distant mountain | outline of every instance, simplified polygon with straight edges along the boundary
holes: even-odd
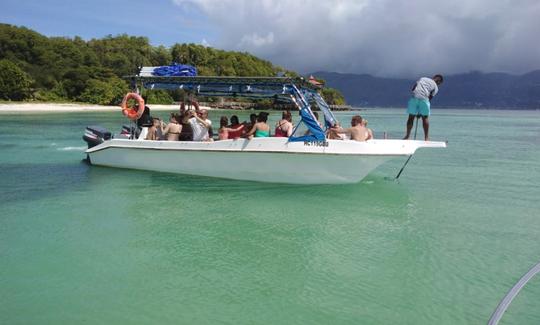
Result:
[[[504,73],[491,73],[473,72],[446,76],[439,93],[433,100],[433,105],[440,107],[466,107],[489,108],[513,108],[540,109],[540,69],[523,75],[512,75]],[[314,76],[325,80],[327,86],[340,90],[349,104],[362,107],[368,106],[373,107],[404,107],[410,95],[411,88],[416,80],[410,79],[384,78],[376,77],[366,74],[344,74],[332,72],[314,72]]]

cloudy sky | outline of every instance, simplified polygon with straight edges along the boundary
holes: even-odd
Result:
[[[79,35],[86,39],[121,33],[148,36],[153,44],[169,46],[177,42],[193,42],[230,50],[246,51],[285,67],[304,73],[321,70],[354,73],[369,73],[380,76],[401,76],[412,77],[423,74],[443,73],[447,74],[465,72],[473,70],[521,73],[540,68],[540,0],[411,0],[407,1],[391,0],[297,0],[293,1],[277,0],[116,0],[73,1],[61,0],[36,1],[26,0],[3,0],[0,22],[26,26],[47,35],[64,36]]]

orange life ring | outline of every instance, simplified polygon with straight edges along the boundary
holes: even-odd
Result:
[[[139,94],[131,92],[131,93],[126,94],[126,95],[123,100],[121,105],[122,109],[122,114],[130,119],[134,121],[140,118],[144,112],[145,107],[145,103],[144,100]],[[134,99],[137,101],[138,105],[138,109],[128,107],[128,100],[130,99]]]

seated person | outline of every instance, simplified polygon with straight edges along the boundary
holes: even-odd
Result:
[[[254,137],[269,137],[270,135],[270,128],[268,124],[267,123],[268,113],[264,112],[261,112],[257,117],[257,121],[246,135],[249,139],[252,139],[254,135]]]
[[[275,137],[290,137],[292,133],[294,127],[292,123],[292,117],[290,111],[287,110],[282,113],[282,119],[276,123],[275,132]]]
[[[171,141],[178,141],[180,137],[180,134],[182,129],[182,125],[178,122],[179,117],[175,114],[171,114],[169,124],[164,128],[162,130],[163,135],[166,140]]]
[[[146,136],[145,140],[159,140],[158,128],[161,129],[161,122],[158,118],[154,118],[153,120],[152,118],[152,127],[151,125],[148,129],[148,132]]]
[[[156,130],[157,141],[158,140],[164,140],[165,138],[165,137],[163,133],[163,129],[164,125],[163,121],[159,118],[154,118],[158,120],[159,125]]]
[[[341,128],[340,124],[338,123],[336,123],[330,128],[326,131],[326,135],[327,139],[340,140],[344,140],[345,138],[345,136],[338,133],[337,130]]]
[[[368,123],[368,120],[366,119],[362,119],[362,124],[367,130],[369,134],[369,136],[367,140],[374,139],[373,133],[372,129],[371,129],[367,127]]]
[[[192,141],[193,139],[193,131],[191,125],[189,121],[190,117],[190,115],[189,111],[185,111],[179,115],[178,118],[179,122],[182,127],[180,132],[179,139],[181,141]]]
[[[226,116],[222,116],[220,119],[219,137],[219,140],[225,140],[230,139],[230,134],[233,132],[240,132],[244,127],[244,126],[240,124],[236,129],[230,128],[226,125],[228,125],[228,119]]]
[[[366,128],[362,124],[362,117],[359,115],[354,115],[351,120],[351,128],[344,129],[338,126],[331,128],[331,133],[334,132],[339,135],[340,134],[346,134],[350,135],[351,140],[360,141],[365,141],[369,138],[369,133]]]
[[[319,120],[319,116],[318,112],[314,111],[312,112],[314,116],[316,121],[321,128],[323,130],[324,130],[324,126],[322,124]],[[304,134],[304,135],[308,135],[312,133],[311,132],[308,128]],[[328,137],[328,130],[327,132],[327,139]],[[339,138],[339,135],[338,136]]]
[[[243,127],[238,131],[231,131],[229,130],[228,134],[228,138],[230,139],[234,139],[239,138],[242,136],[242,133],[245,128],[244,125],[239,123],[239,120],[237,116],[236,115],[232,115],[230,119],[230,124],[228,127],[229,129],[237,129],[241,126]]]
[[[210,124],[206,122],[206,120],[199,117],[197,113],[195,111],[191,111],[188,113],[190,117],[189,120],[188,120],[193,132],[193,141],[211,141],[208,134],[208,130],[210,126]]]
[[[257,114],[252,113],[251,115],[250,113],[250,122],[243,122],[244,126],[242,137],[248,138],[247,134],[253,127],[257,122]]]
[[[201,119],[205,120],[208,125],[208,139],[211,139],[209,140],[213,141],[213,135],[212,122],[209,118],[208,120],[208,112],[206,109],[202,109],[198,111],[198,113],[201,118]]]

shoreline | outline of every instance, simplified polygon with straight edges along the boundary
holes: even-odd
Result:
[[[59,112],[57,113],[74,112],[111,112],[116,111],[121,112],[120,106],[107,106],[87,104],[57,103],[0,103],[0,114],[5,113],[52,113]],[[157,105],[150,105],[151,111],[179,111],[179,105]],[[200,109],[215,110],[217,109],[205,106],[201,106]]]
[[[13,114],[36,113],[63,113],[92,112],[112,112],[116,111],[121,112],[120,106],[109,106],[88,104],[66,103],[0,103],[0,114]],[[165,111],[174,112],[179,111],[179,105],[149,104],[151,111],[161,112]],[[219,108],[201,105],[200,104],[200,109],[206,109],[210,111],[218,111],[222,110],[227,111],[252,111],[254,108],[248,109]],[[266,109],[268,111],[283,111],[280,109]],[[256,111],[264,111],[265,109],[256,109]]]
[[[0,105],[0,114],[50,113],[54,113],[101,112],[112,112],[116,111],[121,112],[120,106],[108,106],[87,104],[67,103],[40,103],[2,102]],[[447,110],[487,111],[518,111],[539,112],[540,108],[488,108],[484,107],[480,108],[476,107],[438,107],[438,112],[443,112]],[[158,111],[163,112],[165,111],[174,112],[179,110],[179,105],[174,105],[152,104],[150,107],[152,111]],[[346,111],[337,110],[333,112],[353,112],[379,110],[392,109],[401,109],[401,107],[354,107],[350,110]],[[218,108],[206,106],[200,106],[201,109],[206,109],[210,111],[230,111],[250,111],[253,109],[242,109],[242,110],[226,108]],[[266,111],[275,111],[269,110]]]

